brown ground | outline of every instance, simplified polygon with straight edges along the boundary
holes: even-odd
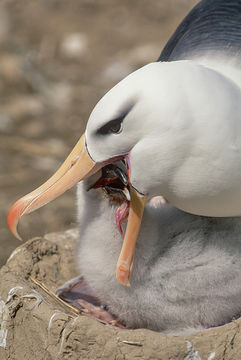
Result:
[[[74,264],[75,250],[78,234],[77,230],[70,230],[64,233],[53,234],[31,240],[19,247],[11,257],[6,265],[0,269],[0,360],[100,360],[222,360],[240,360],[241,348],[241,318],[227,325],[186,336],[171,336],[145,329],[125,330],[106,326],[84,315],[80,315],[58,300],[53,294],[57,287],[78,274],[78,270]]]
[[[0,236],[1,242],[0,265],[4,263],[9,254],[20,243],[9,234],[6,223],[6,218],[10,205],[19,197],[35,188],[53,173],[81,135],[92,108],[108,89],[131,71],[157,58],[165,42],[183,17],[197,0],[26,0],[1,0],[0,5],[0,166]],[[63,230],[74,226],[76,214],[73,189],[48,206],[23,219],[19,229],[25,239],[53,231]]]

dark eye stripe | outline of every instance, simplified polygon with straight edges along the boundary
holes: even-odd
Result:
[[[104,135],[114,133],[119,133],[122,127],[122,123],[125,117],[126,116],[123,116],[116,119],[110,121],[99,129],[97,131],[98,134]]]
[[[97,130],[96,133],[97,134],[105,135],[108,134],[117,134],[121,132],[122,128],[122,122],[123,122],[125,118],[132,109],[134,106],[137,100],[136,99],[132,99],[127,103],[119,114],[116,118],[108,122]]]

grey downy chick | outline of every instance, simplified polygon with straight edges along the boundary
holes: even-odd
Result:
[[[115,224],[115,213],[120,205],[104,194],[102,189],[88,189],[95,180],[96,175],[83,182],[79,183],[77,196],[80,237],[78,248],[78,262],[81,272],[88,284],[94,291],[98,297],[118,319],[129,328],[146,328],[172,334],[184,334],[211,327],[222,325],[240,316],[241,309],[241,218],[211,218],[191,215],[168,205],[146,205],[140,232],[136,246],[130,288],[123,286],[117,282],[115,274],[116,264],[120,253],[123,240]]]

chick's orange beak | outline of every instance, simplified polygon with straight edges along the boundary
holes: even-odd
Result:
[[[72,151],[62,165],[53,176],[42,185],[32,192],[18,200],[11,208],[8,215],[8,224],[9,228],[15,237],[21,239],[17,231],[18,222],[21,216],[28,214],[41,207],[57,197],[73,186],[78,182],[88,177],[98,171],[104,164],[94,162],[89,155],[85,145],[85,135],[84,133]]]

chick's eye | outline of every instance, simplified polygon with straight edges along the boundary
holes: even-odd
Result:
[[[119,119],[112,120],[110,121],[99,129],[98,130],[97,132],[102,135],[111,134],[119,134],[122,130],[122,126],[123,118],[117,118]]]

